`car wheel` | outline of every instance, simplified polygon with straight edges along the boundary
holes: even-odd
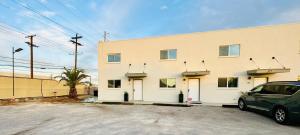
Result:
[[[243,99],[240,99],[238,102],[238,106],[240,110],[244,110],[243,111],[247,109],[247,105],[245,103]]]
[[[275,121],[280,124],[286,124],[288,121],[288,112],[283,107],[279,107],[274,110],[274,115],[273,113],[274,117],[273,115]]]

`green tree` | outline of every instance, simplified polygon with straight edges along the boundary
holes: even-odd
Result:
[[[64,68],[65,71],[59,76],[56,77],[60,79],[59,81],[61,82],[62,81],[66,82],[66,85],[69,86],[70,90],[69,91],[69,97],[72,98],[77,98],[77,94],[76,85],[81,84],[82,84],[86,83],[81,81],[89,76],[85,74],[84,75],[84,70],[79,69],[75,70],[76,69],[70,69]]]

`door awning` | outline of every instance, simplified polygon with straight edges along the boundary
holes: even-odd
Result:
[[[248,70],[247,73],[249,75],[265,75],[269,74],[282,73],[290,72],[290,69],[288,68],[283,68],[281,69],[262,69]]]
[[[125,76],[129,78],[142,78],[147,77],[147,73],[126,73]]]
[[[206,71],[208,70],[204,71],[186,71],[182,73],[182,76],[185,77],[189,77],[204,76],[210,74],[210,71]]]

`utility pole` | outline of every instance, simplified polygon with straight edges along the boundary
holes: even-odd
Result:
[[[71,37],[70,43],[71,41],[74,45],[75,43],[75,59],[74,68],[76,72],[77,70],[77,52],[78,54],[77,47],[80,46],[84,46],[82,44],[78,43],[78,39],[82,38],[82,36],[79,36],[77,32],[75,37]],[[74,40],[75,38],[75,42]]]
[[[38,47],[38,46],[33,44],[33,37],[37,36],[35,35],[28,35],[30,36],[26,36],[25,38],[29,38],[30,40],[30,42],[24,42],[27,43],[30,47],[30,78],[33,79],[33,47]]]
[[[103,34],[104,42],[107,42],[108,37],[109,33],[105,31],[104,32],[104,36]]]

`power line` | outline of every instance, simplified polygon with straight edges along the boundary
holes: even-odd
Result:
[[[19,2],[18,0],[13,0],[13,2],[14,2],[19,5],[20,5],[24,8],[33,12],[49,21],[57,25],[62,28],[74,33],[76,33],[76,32],[69,28],[63,25],[48,17],[42,14],[38,11],[29,6]]]
[[[69,53],[66,49],[61,47],[62,46],[57,46],[49,44],[50,43],[58,45],[66,46],[62,44],[47,38],[42,36],[36,36],[38,37],[48,41],[49,42],[44,42],[44,45],[55,48],[57,47],[62,48],[58,50],[63,51],[67,53],[67,54]],[[23,31],[16,28],[13,28],[9,26],[6,26],[2,24],[0,24],[0,29],[1,29],[8,32],[13,32],[26,36],[27,34],[26,35],[24,31],[23,33]],[[43,40],[40,41],[43,42]]]
[[[34,61],[35,64],[42,65],[49,65],[54,66],[54,65],[58,67],[69,67],[67,66],[58,65],[51,63],[48,62]],[[17,61],[23,61],[27,62],[28,65],[29,61],[29,60],[17,58],[14,59]],[[0,57],[1,58],[13,60],[12,59],[11,57],[1,56]]]
[[[84,31],[86,30],[81,27],[78,27],[81,25],[76,25],[71,21],[65,17],[59,14],[55,15],[59,17],[62,19],[66,22],[72,24],[74,26],[75,26],[82,31]],[[46,5],[40,1],[38,0],[35,1],[44,8],[50,11],[54,11],[52,10]],[[89,38],[89,36],[93,37],[92,36],[85,32],[85,34],[90,35],[86,38]],[[90,43],[91,41],[91,43],[94,42],[88,39]]]

